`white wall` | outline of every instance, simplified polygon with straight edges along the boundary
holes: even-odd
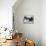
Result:
[[[12,8],[13,4],[17,1],[15,0],[0,0],[0,27],[6,27],[10,29],[12,28]]]
[[[42,46],[46,46],[46,0],[42,0],[41,3],[42,4],[41,7],[41,16],[42,14],[41,19],[41,36],[42,40],[41,38],[42,42]]]
[[[23,2],[19,5],[18,5],[17,9],[16,7],[12,10],[15,10],[14,12],[15,20],[15,28],[19,31],[17,32],[22,32],[23,33],[25,38],[28,37],[26,38],[31,39],[35,41],[36,45],[37,46],[41,46],[41,0],[23,0]],[[34,24],[24,24],[23,21],[23,17],[26,15],[34,15]],[[15,5],[14,4],[14,6],[15,6]],[[16,8],[16,9],[15,9],[15,8]]]

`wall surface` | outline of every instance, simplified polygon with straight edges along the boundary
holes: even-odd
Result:
[[[17,0],[0,0],[0,27],[6,27],[10,29],[12,28],[12,7],[16,1]]]
[[[46,0],[42,0],[41,3],[41,16],[42,14],[41,19],[41,36],[42,40],[41,38],[42,42],[42,46],[46,46]]]
[[[41,0],[24,0],[22,1],[24,2],[20,3],[21,4],[16,7],[18,8],[14,7],[13,12],[14,10],[14,17],[15,23],[14,21],[15,27],[16,30],[17,28],[18,32],[22,32],[25,39],[26,38],[31,39],[35,41],[36,45],[37,46],[41,46]],[[25,15],[31,15],[29,16],[33,15],[34,17],[34,23],[32,24],[27,24],[23,23],[23,19]],[[13,5],[15,6],[17,5]]]

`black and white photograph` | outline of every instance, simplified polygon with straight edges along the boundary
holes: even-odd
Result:
[[[34,22],[34,16],[24,16],[23,22],[29,24],[33,24]]]

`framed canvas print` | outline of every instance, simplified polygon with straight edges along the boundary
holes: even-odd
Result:
[[[25,23],[29,24],[33,24],[34,22],[34,16],[30,16],[32,15],[28,16],[24,16],[23,21]]]

